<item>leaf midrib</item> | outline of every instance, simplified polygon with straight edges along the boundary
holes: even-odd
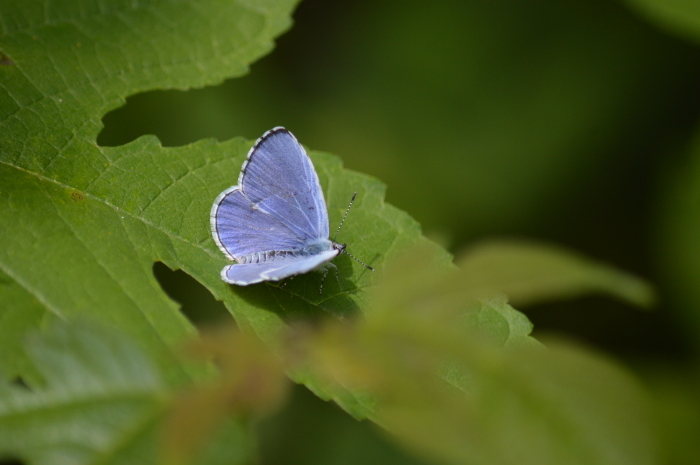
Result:
[[[210,250],[198,244],[191,242],[171,231],[163,229],[144,218],[111,203],[104,199],[83,191],[76,187],[68,185],[54,179],[45,176],[39,173],[33,172],[22,167],[0,160],[0,163],[28,174],[34,176],[42,181],[48,182],[65,189],[79,191],[81,195],[101,203],[117,212],[127,215],[132,218],[141,222],[145,225],[154,229],[195,248],[200,250],[213,258],[219,259],[220,257]]]
[[[104,199],[83,191],[76,187],[71,186],[41,174],[2,160],[0,160],[0,163],[17,170],[36,177],[40,180],[65,189],[80,191],[81,195],[85,197],[101,203],[119,213],[123,213],[133,219],[141,222],[145,225],[187,245],[203,252],[213,259],[218,261],[221,257],[215,252],[202,246],[201,243],[194,243],[184,238],[169,230],[163,229],[144,218],[136,214],[121,208]],[[49,303],[46,298],[42,298],[40,292],[34,290],[33,287],[22,281],[1,262],[0,263],[1,268],[29,293],[36,296],[39,301],[48,309],[55,314],[62,317],[62,313],[53,305]],[[305,296],[293,293],[287,290],[289,294],[301,299],[310,305],[320,308],[322,303],[339,295],[349,294],[360,289],[358,288],[349,291],[345,291],[327,298],[319,302],[308,300]]]

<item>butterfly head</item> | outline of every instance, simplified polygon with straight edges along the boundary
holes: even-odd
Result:
[[[344,253],[346,254],[369,270],[374,271],[374,268],[368,265],[363,262],[346,250],[347,246],[347,244],[346,243],[342,244],[334,242],[332,242],[332,245],[333,249],[338,251],[338,255]]]
[[[342,253],[346,252],[347,243],[341,244],[336,242],[332,242],[332,245],[333,249],[338,251],[338,255],[342,254]]]

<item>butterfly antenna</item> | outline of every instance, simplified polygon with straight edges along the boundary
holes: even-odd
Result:
[[[357,195],[356,191],[353,195],[344,215],[338,227],[334,236],[333,241],[334,242],[340,230],[343,225],[345,220],[347,217],[352,206]]]
[[[366,268],[372,271],[374,271],[376,270],[372,267],[366,264],[353,255],[348,252],[347,249],[344,249],[343,252],[344,253],[348,255],[356,261],[362,265]]]
[[[334,236],[333,242],[335,242],[335,238],[336,238],[344,222],[347,217],[352,206],[357,196],[357,191],[353,195],[344,215],[338,227]],[[353,255],[349,253],[344,244],[342,248],[342,252],[348,255],[369,270],[374,271],[374,268],[366,264]]]

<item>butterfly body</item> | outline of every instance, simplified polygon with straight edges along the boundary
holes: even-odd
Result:
[[[280,126],[265,133],[251,149],[241,171],[238,185],[225,190],[216,198],[211,211],[212,234],[217,244],[227,257],[238,262],[224,267],[221,273],[222,279],[231,284],[246,285],[267,281],[276,281],[321,267],[345,251],[345,244],[339,244],[329,239],[329,225],[325,201],[316,172],[306,152],[290,132]]]

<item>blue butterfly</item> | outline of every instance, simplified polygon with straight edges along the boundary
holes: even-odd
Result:
[[[227,257],[238,262],[223,268],[221,275],[225,282],[243,286],[266,281],[278,281],[288,277],[308,272],[323,265],[325,269],[320,292],[329,267],[336,267],[328,261],[346,252],[346,244],[340,244],[329,239],[329,226],[326,205],[317,174],[306,152],[293,135],[283,127],[276,127],[266,132],[252,147],[242,167],[237,185],[222,192],[215,200],[211,212],[211,224],[214,240]],[[366,268],[374,269],[357,260]]]

